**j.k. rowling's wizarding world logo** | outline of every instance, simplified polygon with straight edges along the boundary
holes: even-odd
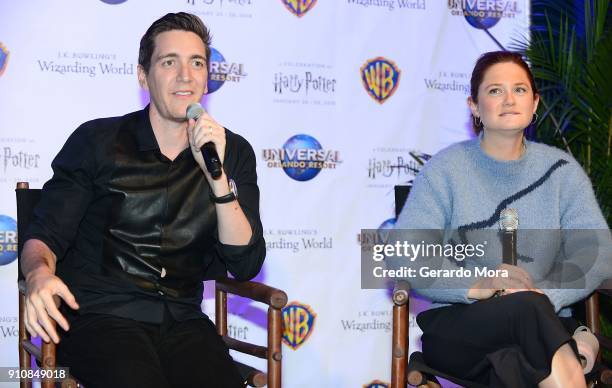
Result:
[[[317,1],[318,0],[282,0],[282,1],[286,8],[296,16],[301,17],[305,15],[309,11],[313,8]]]
[[[364,87],[370,96],[380,104],[384,103],[396,91],[399,84],[400,76],[401,72],[396,64],[392,61],[383,57],[378,57],[369,60],[362,66],[360,70],[362,82]]]
[[[282,310],[283,322],[283,337],[282,342],[294,350],[300,347],[309,337],[313,332],[316,315],[310,306],[299,303],[294,301],[285,306]]]

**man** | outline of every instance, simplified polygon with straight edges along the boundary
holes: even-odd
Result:
[[[225,345],[208,318],[201,312],[202,280],[223,277],[228,270],[238,280],[250,279],[259,272],[266,254],[258,208],[259,202],[254,152],[246,140],[224,128],[205,112],[198,120],[186,119],[186,108],[206,94],[210,53],[209,32],[198,17],[184,13],[166,15],[153,23],[140,42],[138,81],[150,94],[150,104],[145,109],[119,117],[94,120],[81,125],[70,137],[52,164],[54,175],[46,184],[23,250],[21,261],[27,284],[26,309],[26,326],[31,335],[58,343],[58,359],[88,387],[232,387],[243,385]],[[213,142],[223,164],[223,175],[213,180],[205,166],[200,148],[207,142]],[[53,300],[59,297],[65,302],[59,311]],[[56,321],[61,329],[52,329],[51,320]]]

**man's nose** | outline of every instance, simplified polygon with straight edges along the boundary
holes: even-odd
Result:
[[[180,81],[184,82],[188,82],[192,80],[192,75],[190,67],[186,65],[180,65],[178,70],[177,79]]]

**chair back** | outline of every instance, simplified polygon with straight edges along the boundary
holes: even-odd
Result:
[[[41,197],[41,189],[28,189],[28,182],[20,182],[16,189],[17,217],[18,249],[18,280],[24,280],[24,278],[19,261],[23,247],[24,242],[21,236],[24,236],[32,220],[34,214],[34,210]]]
[[[395,217],[397,218],[401,212],[404,206],[412,186],[410,185],[394,185],[395,207]]]

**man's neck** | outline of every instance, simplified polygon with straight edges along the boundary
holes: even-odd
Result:
[[[149,117],[155,137],[160,148],[161,153],[171,160],[174,160],[182,150],[188,147],[187,126],[187,122],[181,122],[168,120],[161,117],[154,109],[149,109]]]

